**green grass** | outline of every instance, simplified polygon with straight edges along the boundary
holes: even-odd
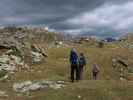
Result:
[[[17,82],[29,80],[38,80],[42,79],[51,80],[63,80],[67,82],[69,82],[70,72],[69,55],[71,48],[72,47],[61,47],[59,48],[53,47],[47,50],[48,56],[49,57],[45,59],[45,61],[39,64],[30,66],[31,70],[29,71],[23,71],[17,72],[13,75],[10,77],[10,81],[4,82],[5,83],[0,82],[0,88],[3,90],[8,91],[9,97],[2,99],[3,100],[79,100],[128,100],[132,100],[133,98],[133,83],[131,82],[126,81],[126,82],[119,81],[119,76],[117,72],[113,69],[112,64],[112,58],[122,54],[123,57],[127,57],[130,61],[130,59],[133,59],[133,51],[130,49],[118,48],[117,45],[113,44],[105,45],[105,47],[103,48],[98,48],[94,46],[90,47],[85,45],[75,45],[74,47],[77,49],[78,53],[83,52],[84,52],[87,60],[87,65],[85,66],[84,73],[84,80],[79,82],[71,83],[67,83],[67,87],[63,89],[55,90],[49,89],[32,92],[29,97],[28,97],[24,95],[18,97],[12,90],[12,83]],[[100,68],[100,72],[98,77],[99,81],[93,81],[92,79],[92,75],[91,71],[93,62],[98,64]],[[77,98],[80,94],[81,98]]]
[[[32,93],[32,95],[33,97],[28,100],[79,100],[77,99],[82,100],[132,100],[133,98],[132,93],[133,89],[132,86],[129,85],[133,83],[128,83],[116,81],[105,81],[101,80],[103,81],[84,81],[71,84],[69,84],[66,88],[58,90],[46,90],[35,92]],[[81,98],[78,97],[81,96]]]
[[[68,80],[70,76],[70,70],[69,57],[71,48],[69,47],[62,47],[58,48],[54,47],[49,49],[48,50],[48,58],[46,58],[45,62],[43,62],[39,64],[31,66],[30,66],[33,71],[34,72],[17,72],[15,75],[15,80],[24,80],[26,79],[33,80],[37,78],[38,79],[43,79],[41,78],[47,79],[64,80]],[[99,79],[102,80],[114,80],[119,79],[119,76],[117,72],[113,69],[112,64],[112,58],[113,58],[120,55],[123,57],[128,57],[129,61],[131,59],[133,59],[133,52],[132,50],[122,49],[116,48],[114,44],[114,46],[110,45],[108,45],[103,48],[92,47],[88,47],[83,45],[79,45],[75,47],[77,48],[78,53],[83,52],[84,52],[87,60],[87,65],[85,66],[84,73],[84,78],[85,80],[89,80],[92,79],[92,74],[91,72],[93,63],[97,63],[99,65],[100,69]],[[27,77],[23,76],[26,75]]]

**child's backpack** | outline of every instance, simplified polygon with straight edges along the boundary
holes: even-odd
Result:
[[[86,65],[86,62],[84,57],[80,57],[79,60],[79,65],[83,65],[82,66]]]

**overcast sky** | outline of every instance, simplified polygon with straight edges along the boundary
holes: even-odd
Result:
[[[91,34],[95,34],[99,36],[117,36],[121,34],[126,33],[133,32],[133,0],[0,0],[0,25],[23,25],[27,24],[38,25],[43,24],[47,26],[56,31],[60,31],[74,34],[81,33]]]

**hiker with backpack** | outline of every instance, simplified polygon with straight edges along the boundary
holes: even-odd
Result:
[[[93,65],[92,71],[93,79],[96,80],[97,80],[97,77],[100,70],[99,69],[98,65],[95,63]]]
[[[83,69],[86,64],[86,60],[84,54],[82,53],[80,53],[79,60],[79,79],[82,80],[83,78]]]
[[[74,82],[75,76],[76,73],[76,80],[79,80],[79,75],[78,62],[78,55],[75,48],[73,48],[70,53],[70,57],[69,61],[70,59],[71,69],[71,81]]]

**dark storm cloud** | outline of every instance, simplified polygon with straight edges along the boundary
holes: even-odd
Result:
[[[132,6],[132,0],[1,0],[0,7],[0,24],[3,25],[9,25],[14,24],[18,25],[31,24],[39,25],[37,24],[44,24],[58,31],[68,32],[70,33],[95,32],[98,34],[100,30],[101,31],[100,33],[113,31],[111,32],[116,32],[133,31],[131,30],[132,20],[132,14],[133,12],[128,9],[127,6]],[[117,27],[113,27],[115,23],[116,25],[117,23]],[[118,12],[121,15],[117,15]],[[113,13],[114,14],[116,15],[114,17]],[[127,18],[126,20],[124,19]],[[124,20],[122,21],[119,20]]]
[[[22,21],[25,17],[27,24],[27,18],[29,21],[30,22],[34,23],[34,21],[38,23],[37,21],[40,20],[44,21],[45,24],[52,24],[51,21],[53,21],[53,23],[56,23],[69,18],[70,16],[70,18],[77,15],[78,14],[86,10],[90,10],[95,8],[104,3],[104,0],[70,0],[2,0],[0,4],[0,9],[1,9],[0,13],[0,17],[6,17],[6,19],[4,19],[3,23],[0,24],[5,24],[12,23],[13,21],[10,22],[10,20],[6,20],[9,16],[9,19],[15,17],[13,18],[19,19],[20,17],[20,21],[17,22],[20,23],[21,23],[21,19],[22,17]],[[51,19],[50,23],[47,21]],[[5,20],[5,23],[4,22]]]

